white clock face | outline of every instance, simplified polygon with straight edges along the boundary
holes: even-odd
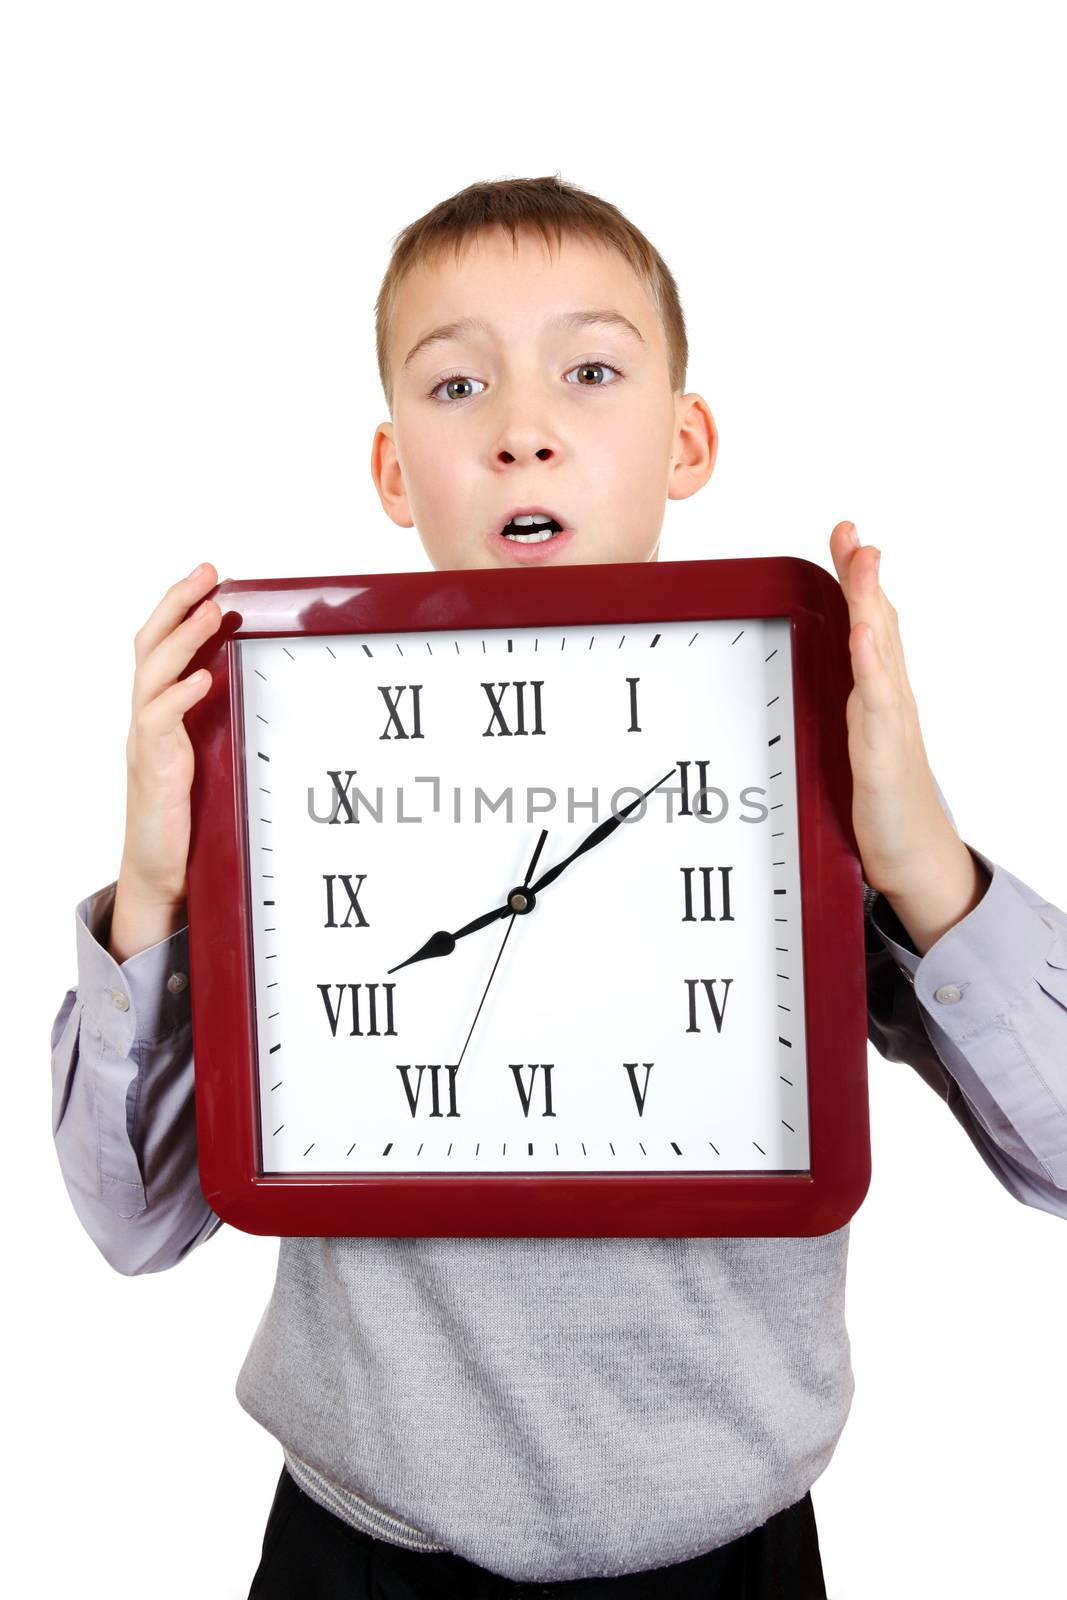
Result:
[[[810,1168],[790,622],[788,617],[237,640],[241,689],[263,1173],[805,1172]],[[454,935],[560,865],[598,827],[650,790],[637,808],[516,909],[457,939],[449,954],[420,954],[438,932]]]

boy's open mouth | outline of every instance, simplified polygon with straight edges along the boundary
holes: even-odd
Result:
[[[529,515],[514,517],[500,529],[501,535],[518,543],[530,544],[547,541],[562,531],[561,524],[552,517],[538,515]]]
[[[527,504],[512,507],[509,513],[499,513],[500,520],[490,527],[488,538],[498,562],[506,549],[505,559],[508,563],[528,564],[555,560],[558,553],[566,549],[575,537],[574,528],[552,507]]]

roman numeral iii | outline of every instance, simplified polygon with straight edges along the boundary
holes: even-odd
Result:
[[[735,920],[730,911],[730,887],[729,876],[733,867],[699,867],[681,867],[684,885],[684,912],[681,921],[707,920],[730,921]],[[699,870],[703,910],[699,919],[693,914],[693,876]],[[717,911],[713,913],[712,874],[717,870],[721,875],[721,900],[717,902]]]

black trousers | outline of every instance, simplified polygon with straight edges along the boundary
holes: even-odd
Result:
[[[577,1579],[548,1583],[509,1580],[453,1554],[408,1550],[365,1534],[334,1515],[301,1490],[283,1465],[263,1537],[262,1554],[247,1600],[441,1600],[533,1600],[544,1595],[565,1600],[827,1600],[811,1493],[740,1538],[689,1561],[617,1577]]]

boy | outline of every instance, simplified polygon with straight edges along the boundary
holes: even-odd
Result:
[[[563,1592],[577,1596],[825,1596],[809,1488],[830,1461],[854,1392],[843,1309],[848,1226],[820,1238],[458,1239],[280,1239],[277,1284],[236,1383],[239,1403],[281,1442],[285,1459],[251,1595],[512,1595]],[[700,395],[683,393],[687,348],[675,282],[656,251],[614,206],[552,178],[472,184],[399,235],[377,305],[378,361],[391,419],[376,430],[370,466],[385,511],[399,527],[416,527],[435,568],[656,560],[666,498],[686,498],[709,479],[718,443],[712,415]],[[829,546],[850,612],[854,689],[847,706],[854,825],[866,882],[870,1038],[888,1059],[909,1061],[948,1103],[995,1174],[1020,1201],[1067,1217],[1067,915],[960,839],[927,763],[893,609],[878,587],[875,553],[839,522]],[[221,1226],[200,1192],[195,1146],[185,903],[192,752],[180,718],[207,685],[179,675],[222,616],[213,600],[185,613],[217,580],[210,565],[171,587],[137,635],[125,842],[119,879],[78,906],[79,989],[68,992],[53,1029],[54,1133],[65,1180],[80,1218],[110,1263],[124,1273],[164,1270]],[[547,539],[504,524],[538,509],[564,525]],[[995,1026],[1011,1004],[1013,1033]]]

